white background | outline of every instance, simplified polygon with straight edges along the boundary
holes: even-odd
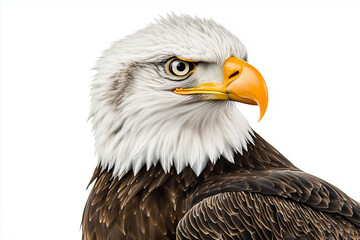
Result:
[[[0,236],[4,239],[80,239],[80,225],[82,212],[88,193],[85,189],[97,161],[94,155],[91,127],[87,121],[89,106],[89,86],[93,73],[91,68],[104,49],[112,42],[143,27],[154,18],[169,12],[182,13],[212,18],[227,28],[240,38],[248,49],[249,60],[264,76],[269,88],[269,105],[267,113],[261,122],[257,123],[258,109],[250,106],[241,106],[254,129],[299,167],[332,183],[360,202],[359,176],[360,170],[359,142],[360,128],[360,26],[359,2],[340,1],[167,1],[2,1],[1,24],[1,195],[0,205],[1,223]]]

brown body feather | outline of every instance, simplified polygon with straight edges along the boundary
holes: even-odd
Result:
[[[188,166],[179,174],[173,169],[166,174],[158,164],[147,171],[144,167],[135,177],[131,171],[121,179],[113,178],[111,170],[102,170],[99,166],[95,171],[91,182],[95,182],[85,207],[82,222],[83,240],[126,239],[261,239],[360,239],[360,205],[331,184],[299,170],[275,149],[255,133],[254,144],[249,143],[247,151],[242,154],[235,154],[235,164],[221,158],[215,165],[209,163],[198,178]]]

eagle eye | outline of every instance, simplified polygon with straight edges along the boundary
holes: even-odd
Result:
[[[195,63],[182,60],[181,60],[177,58],[171,58],[167,63],[167,70],[170,75],[177,77],[185,77],[189,75],[195,71]]]

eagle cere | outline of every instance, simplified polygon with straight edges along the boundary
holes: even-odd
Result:
[[[261,119],[265,113],[268,99],[266,84],[259,71],[247,62],[247,53],[244,46],[237,37],[212,20],[191,17],[186,15],[169,15],[123,39],[116,42],[104,53],[95,66],[96,71],[91,90],[91,114],[96,150],[99,160],[90,183],[94,183],[84,210],[82,222],[83,239],[235,239],[360,239],[360,205],[337,188],[323,180],[302,171],[296,167],[254,131],[236,106],[240,103],[259,105]]]

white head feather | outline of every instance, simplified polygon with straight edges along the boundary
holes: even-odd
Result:
[[[167,18],[163,18],[126,38],[116,42],[106,51],[96,64],[97,73],[93,81],[91,92],[92,104],[90,114],[92,118],[96,152],[99,158],[99,164],[104,168],[114,168],[114,175],[120,178],[132,169],[135,175],[144,165],[149,168],[159,162],[166,173],[173,165],[179,173],[187,166],[191,167],[198,176],[209,161],[215,163],[221,155],[233,163],[233,152],[241,152],[247,146],[247,142],[251,140],[251,128],[234,103],[229,101],[199,101],[199,96],[190,96],[178,95],[172,91],[176,88],[184,88],[197,85],[202,82],[223,82],[222,68],[226,59],[231,56],[246,59],[246,51],[242,43],[232,34],[212,20],[172,15]],[[170,78],[165,69],[165,61],[173,56],[199,61],[196,71],[187,80],[177,81]]]

